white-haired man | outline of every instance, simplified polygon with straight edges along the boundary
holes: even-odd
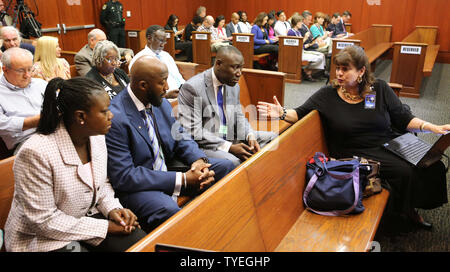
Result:
[[[41,79],[31,77],[31,73],[33,64],[33,55],[28,51],[19,47],[14,47],[5,51],[2,56],[3,69],[3,76],[0,77],[0,135],[9,150],[13,150],[18,151],[20,145],[34,133],[39,121],[42,104],[47,82]]]
[[[0,36],[3,42],[3,46],[1,47],[1,51],[5,51],[13,47],[19,47],[30,51],[34,56],[35,48],[32,44],[23,42],[19,31],[18,29],[12,26],[5,26],[1,28],[0,32]]]

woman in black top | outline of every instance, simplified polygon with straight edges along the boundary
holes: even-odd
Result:
[[[382,144],[400,135],[393,130],[419,132],[428,131],[438,134],[446,134],[450,129],[450,124],[439,126],[413,116],[411,112],[405,108],[388,84],[381,80],[375,80],[370,72],[367,57],[361,47],[352,46],[346,48],[336,55],[334,59],[336,66],[336,79],[331,86],[324,86],[314,94],[302,105],[295,109],[285,110],[274,96],[274,104],[259,102],[258,109],[263,116],[284,119],[289,122],[294,123],[313,110],[318,110],[323,124],[330,157],[341,158],[359,156],[373,159],[381,162],[380,172],[381,178],[387,181],[386,186],[390,192],[389,211],[407,216],[420,227],[431,228],[431,224],[425,222],[421,216],[416,212],[415,208],[432,209],[447,203],[447,191],[445,165],[440,161],[427,168],[420,168],[414,167],[402,159],[384,149]]]
[[[188,63],[193,61],[192,45],[192,41],[183,41],[182,38],[183,33],[186,29],[178,30],[178,25],[179,19],[175,14],[171,14],[168,19],[167,23],[164,28],[166,30],[170,30],[174,31],[175,47],[175,49],[180,50],[181,50],[186,54]]]
[[[107,41],[101,41],[97,43],[94,49],[93,58],[94,65],[91,69],[86,75],[87,78],[90,78],[100,83],[103,87],[110,97],[112,99],[127,86],[130,81],[128,76],[122,69],[118,68],[120,65],[120,56],[118,47],[114,43]]]

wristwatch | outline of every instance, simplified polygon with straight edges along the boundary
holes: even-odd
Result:
[[[281,117],[280,116],[280,120],[284,120],[287,114],[287,111],[285,107],[281,108],[283,109],[283,113]]]
[[[209,163],[209,159],[206,157],[201,157],[203,158],[199,158],[201,159],[206,163],[208,164]]]

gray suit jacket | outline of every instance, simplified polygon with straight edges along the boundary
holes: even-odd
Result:
[[[226,33],[227,37],[231,37],[232,35],[232,33],[236,33],[234,27],[233,26],[231,21],[230,23],[226,25]],[[237,33],[242,33],[242,31],[238,23],[237,28],[238,32]]]
[[[75,55],[74,60],[78,74],[81,76],[85,76],[91,69],[94,65],[92,58],[93,54],[93,50],[90,48],[88,44],[87,44],[83,47],[82,47],[80,51]],[[134,52],[130,49],[123,48],[119,48],[120,54],[122,56],[129,53],[133,58],[134,56]]]
[[[217,147],[223,144],[226,141],[220,136],[219,131],[221,123],[219,109],[217,103],[217,99],[214,90],[212,76],[212,68],[211,68],[193,77],[183,84],[178,97],[179,105],[178,110],[180,124],[190,133],[201,148],[206,149],[217,150]],[[240,101],[240,88],[238,83],[233,87],[224,84],[224,98],[225,112],[227,124],[227,141],[233,142],[240,141],[245,141],[249,133],[254,133],[243,113]]]

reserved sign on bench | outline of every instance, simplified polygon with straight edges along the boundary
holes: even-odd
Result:
[[[285,39],[284,41],[284,45],[287,46],[299,46],[299,40],[297,39]]]
[[[421,53],[421,47],[419,46],[401,46],[400,54],[415,54],[420,55]]]
[[[248,36],[236,36],[236,42],[250,43],[248,42],[250,42],[250,37]]]
[[[207,34],[196,34],[195,37],[196,40],[207,40]]]
[[[349,46],[353,46],[355,44],[352,42],[337,42],[336,47],[336,48],[341,50]]]

